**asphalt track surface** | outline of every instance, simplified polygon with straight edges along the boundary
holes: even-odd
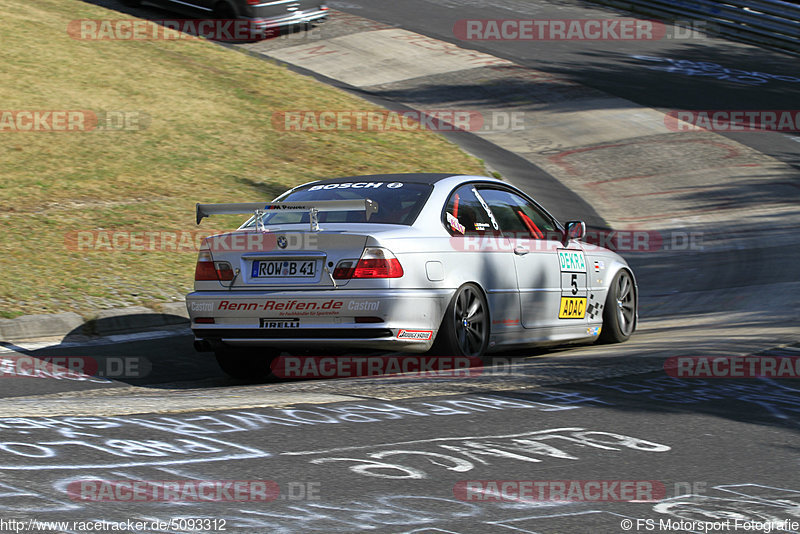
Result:
[[[702,69],[701,63],[721,65],[725,69],[800,79],[796,56],[745,45],[696,33],[649,41],[553,41],[539,42],[506,40],[502,41],[466,41],[455,38],[453,29],[458,20],[517,19],[575,19],[606,18],[610,15],[633,16],[586,2],[487,0],[409,0],[405,2],[349,0],[331,4],[354,14],[512,60],[519,64],[567,77],[576,82],[652,108],[670,110],[718,110],[795,109],[800,98],[800,81],[785,82],[766,76],[727,75],[712,68]],[[731,133],[731,137],[758,150],[800,167],[800,144],[794,135],[775,133]],[[637,59],[636,56],[668,58],[678,61],[692,61],[698,65],[666,70],[658,68],[676,64]]]
[[[717,218],[684,217],[676,228],[703,231],[709,248],[687,251],[663,249],[626,255],[637,273],[642,303],[640,331],[627,343],[615,346],[562,347],[497,355],[493,365],[461,376],[303,380],[272,384],[243,383],[222,377],[210,355],[193,353],[190,336],[180,332],[86,342],[6,345],[2,357],[90,356],[113,379],[60,379],[3,377],[0,449],[0,519],[56,521],[224,519],[227,532],[397,532],[444,533],[701,532],[702,525],[667,521],[714,521],[722,532],[746,532],[743,521],[800,521],[797,433],[800,416],[800,390],[797,380],[745,379],[672,379],[664,372],[665,359],[676,356],[727,355],[797,356],[797,215],[791,193],[764,193],[757,184],[725,200],[734,205]],[[474,43],[474,48],[655,109],[793,109],[800,85],[773,79],[757,86],[644,68],[631,55],[689,58],[787,76],[798,76],[795,57],[712,39],[700,42],[606,43]],[[590,4],[462,0],[435,2],[336,2],[336,9],[453,43],[453,23],[460,18],[590,18],[598,12]],[[577,195],[554,174],[473,135],[456,139],[514,183],[536,190],[544,205],[615,227],[620,207],[611,200]],[[126,501],[117,496],[106,502],[86,500],[99,495],[97,480],[118,481],[274,481],[281,493],[273,500],[182,502]],[[632,501],[614,490],[566,500],[480,498],[487,493],[458,491],[469,481],[522,481],[546,483],[607,481],[639,481],[648,491]],[[796,189],[799,144],[788,134],[762,133],[725,136],[779,161],[780,179]],[[129,532],[220,532],[180,521],[164,528],[143,527]],[[403,102],[402,94],[362,90],[326,80],[377,101]],[[118,361],[136,361],[140,376],[114,377]],[[38,531],[90,532],[86,525],[72,524]],[[649,166],[653,153],[630,153],[634,165]],[[718,203],[717,192],[699,191],[695,202]],[[163,19],[163,12],[147,8],[134,13]],[[785,524],[772,532],[798,532],[799,525]]]

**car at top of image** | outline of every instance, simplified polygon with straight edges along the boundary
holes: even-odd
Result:
[[[608,249],[581,242],[586,226],[581,220],[561,224],[533,199],[508,183],[495,178],[449,174],[388,174],[327,179],[299,185],[270,202],[197,205],[197,222],[211,215],[248,213],[252,216],[235,231],[205,238],[196,265],[194,290],[186,299],[197,351],[214,351],[222,370],[234,377],[258,377],[280,351],[316,351],[322,355],[344,350],[367,349],[480,357],[497,349],[591,341],[621,342],[627,340],[636,328],[638,291],[632,271],[624,259]]]
[[[288,0],[270,1],[248,0],[121,0],[124,5],[135,7],[145,3],[191,16],[209,19],[240,19],[248,22],[254,37],[259,35],[271,38],[276,30],[326,21],[330,11],[323,0]]]

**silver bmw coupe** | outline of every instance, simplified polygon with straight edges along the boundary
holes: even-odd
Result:
[[[270,202],[196,205],[196,220],[219,214],[251,214],[237,230],[204,239],[195,270],[195,289],[186,299],[197,351],[213,351],[223,370],[234,377],[256,377],[279,352],[370,349],[476,357],[505,348],[592,341],[625,342],[637,326],[638,290],[632,270],[621,256],[607,249],[580,241],[587,229],[582,221],[560,223],[532,198],[506,182],[489,177],[446,174],[386,174],[328,179],[299,185]]]

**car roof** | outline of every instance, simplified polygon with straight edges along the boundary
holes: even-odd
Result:
[[[433,184],[439,181],[455,176],[461,176],[457,173],[392,173],[386,174],[362,175],[346,177],[330,178],[309,182],[302,185],[317,184],[340,183],[369,180],[378,181],[397,181]]]

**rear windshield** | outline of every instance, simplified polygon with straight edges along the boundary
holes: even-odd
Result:
[[[353,182],[310,185],[284,196],[279,197],[279,201],[290,201],[295,202],[369,199],[377,203],[379,209],[366,220],[365,211],[345,211],[319,212],[318,217],[320,223],[371,223],[412,225],[433,189],[431,185],[418,183],[370,181],[372,182]],[[301,223],[309,223],[309,212],[266,212],[262,217],[263,225],[275,225]],[[245,227],[255,226],[255,220],[248,222]]]

